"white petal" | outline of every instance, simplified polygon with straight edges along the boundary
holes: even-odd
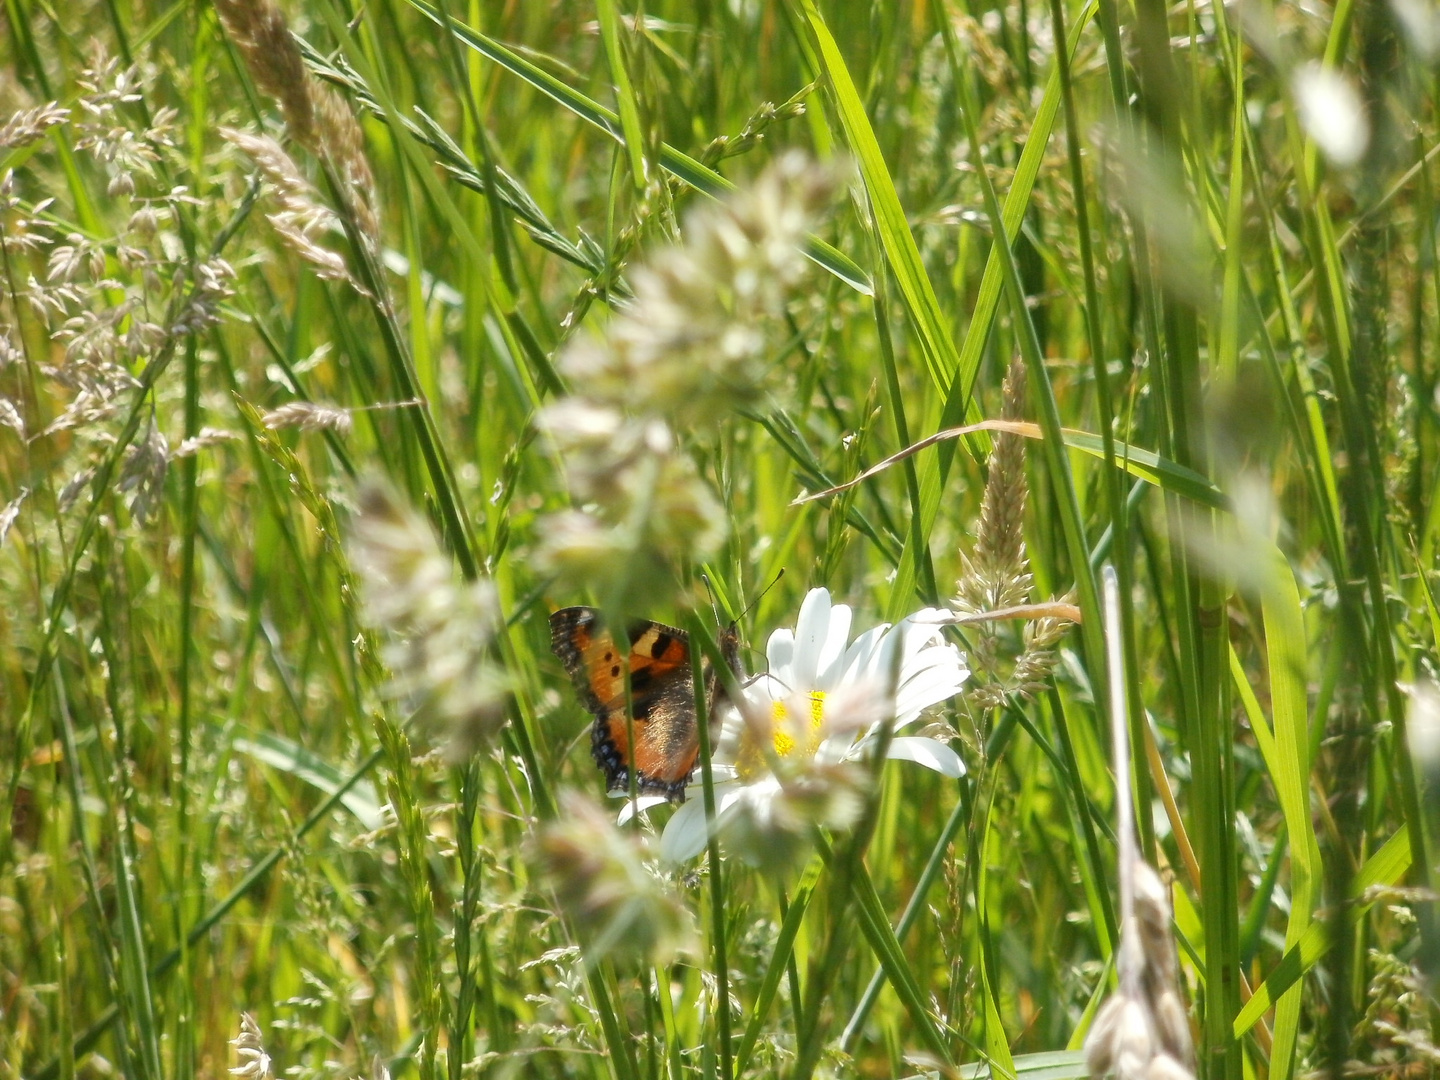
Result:
[[[891,741],[888,753],[888,759],[912,761],[951,778],[960,778],[966,771],[963,761],[951,748],[933,739],[922,737],[895,737]]]
[[[768,640],[766,652],[770,677],[779,680],[787,686],[794,684],[793,666],[795,649],[794,632],[787,628],[780,628],[773,632]]]
[[[687,799],[667,824],[661,838],[660,852],[663,860],[673,863],[683,862],[705,851],[707,843],[703,790],[698,782],[687,788]],[[716,810],[716,832],[720,831],[732,806],[742,798],[747,788],[755,786],[731,781],[714,783]]]
[[[815,762],[822,764],[831,764],[860,756],[869,733],[858,741],[850,734],[832,736],[822,741],[815,751]]]
[[[815,687],[821,652],[828,638],[831,610],[831,603],[828,590],[821,588],[811,590],[803,601],[797,621],[794,640],[793,674],[792,687],[797,691],[807,691]]]
[[[962,678],[969,675],[963,656],[955,646],[941,643],[926,644],[920,651],[907,657],[901,672],[901,687],[916,678],[935,671],[960,672]]]
[[[938,667],[924,672],[906,682],[897,694],[895,707],[897,724],[909,723],[924,710],[949,699],[961,691],[968,675],[966,669],[958,667]]]
[[[624,792],[617,792],[612,795],[626,800],[619,813],[618,824],[623,825],[627,822],[637,813],[643,813],[656,806],[663,805],[669,801],[667,797],[662,795],[640,795],[637,800],[630,800],[628,794]]]
[[[767,711],[775,701],[782,701],[791,694],[789,683],[768,673],[754,677],[744,688],[749,699]]]
[[[882,639],[887,635],[888,625],[883,623],[864,632],[851,644],[844,657],[841,680],[846,681],[870,678],[877,678],[882,675],[888,675],[888,671],[881,671],[880,659]]]
[[[663,860],[670,863],[681,863],[693,858],[706,848],[705,814],[702,798],[693,798],[684,803],[666,825],[661,838],[660,853]]]
[[[824,690],[831,690],[840,679],[844,668],[843,662],[852,620],[852,610],[846,605],[836,605],[831,608],[828,632],[820,651],[813,688]]]

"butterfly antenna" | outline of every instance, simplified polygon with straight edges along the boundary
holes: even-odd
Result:
[[[776,574],[769,584],[756,595],[740,614],[741,619],[759,604],[758,603],[781,581],[785,574],[785,569],[782,567]]]

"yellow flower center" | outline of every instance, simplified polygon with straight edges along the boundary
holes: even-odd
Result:
[[[809,693],[809,731],[803,747],[797,743],[796,734],[800,726],[792,716],[785,700],[772,702],[770,731],[773,751],[776,757],[785,758],[799,750],[808,755],[813,755],[819,747],[821,730],[825,714],[825,691],[814,690]],[[751,730],[747,728],[742,737],[736,761],[737,774],[744,780],[751,780],[767,771],[766,755],[761,745],[756,743]]]
[[[787,757],[796,747],[792,732],[797,725],[791,723],[785,701],[777,701],[772,704],[772,726],[774,750],[779,757]],[[816,690],[809,693],[810,709],[810,736],[806,750],[812,755],[818,747],[818,736],[824,717],[824,702],[826,695],[823,691]]]

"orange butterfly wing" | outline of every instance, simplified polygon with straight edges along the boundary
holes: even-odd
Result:
[[[636,767],[636,787],[642,794],[660,794],[681,802],[699,751],[688,635],[683,630],[648,621],[633,622],[627,630],[627,649],[621,650],[593,608],[571,607],[555,611],[550,618],[553,651],[568,671],[582,701],[595,718],[592,730],[592,755],[606,776],[608,790],[628,790],[630,766]],[[631,751],[625,704],[625,678],[629,674],[635,748]]]

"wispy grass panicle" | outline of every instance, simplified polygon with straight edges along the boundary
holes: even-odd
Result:
[[[579,507],[550,518],[539,558],[550,568],[588,585],[607,578],[623,592],[648,585],[679,553],[701,561],[724,539],[721,507],[682,451],[679,433],[708,432],[761,393],[768,373],[769,348],[788,294],[806,269],[802,244],[817,212],[830,199],[841,174],[789,153],[772,165],[752,186],[690,215],[682,244],[658,252],[630,274],[634,294],[603,331],[574,338],[557,363],[572,392],[544,409],[538,422],[565,463],[571,495]]]
[[[570,788],[562,793],[559,817],[543,827],[532,843],[531,852],[560,907],[584,942],[587,962],[593,963],[607,956],[621,956],[665,963],[694,943],[693,923],[674,886],[663,878],[655,866],[646,836],[633,830],[621,830],[614,823],[610,813],[588,797]]]
[[[350,550],[367,618],[389,636],[381,654],[393,677],[388,692],[414,706],[418,718],[445,740],[448,757],[462,762],[493,737],[505,721],[505,674],[490,652],[500,616],[494,588],[488,581],[466,582],[458,580],[452,559],[441,550],[433,530],[386,485],[377,481],[363,486]]]
[[[153,110],[146,124],[138,127],[127,114],[127,109],[151,95],[159,71],[152,65],[137,62],[123,67],[119,59],[109,55],[101,44],[93,43],[91,64],[76,79],[83,93],[77,100],[73,128],[76,136],[74,146],[90,153],[104,168],[108,176],[106,194],[112,198],[134,196],[144,179],[155,179],[160,158],[175,145],[177,111],[170,106]]]

